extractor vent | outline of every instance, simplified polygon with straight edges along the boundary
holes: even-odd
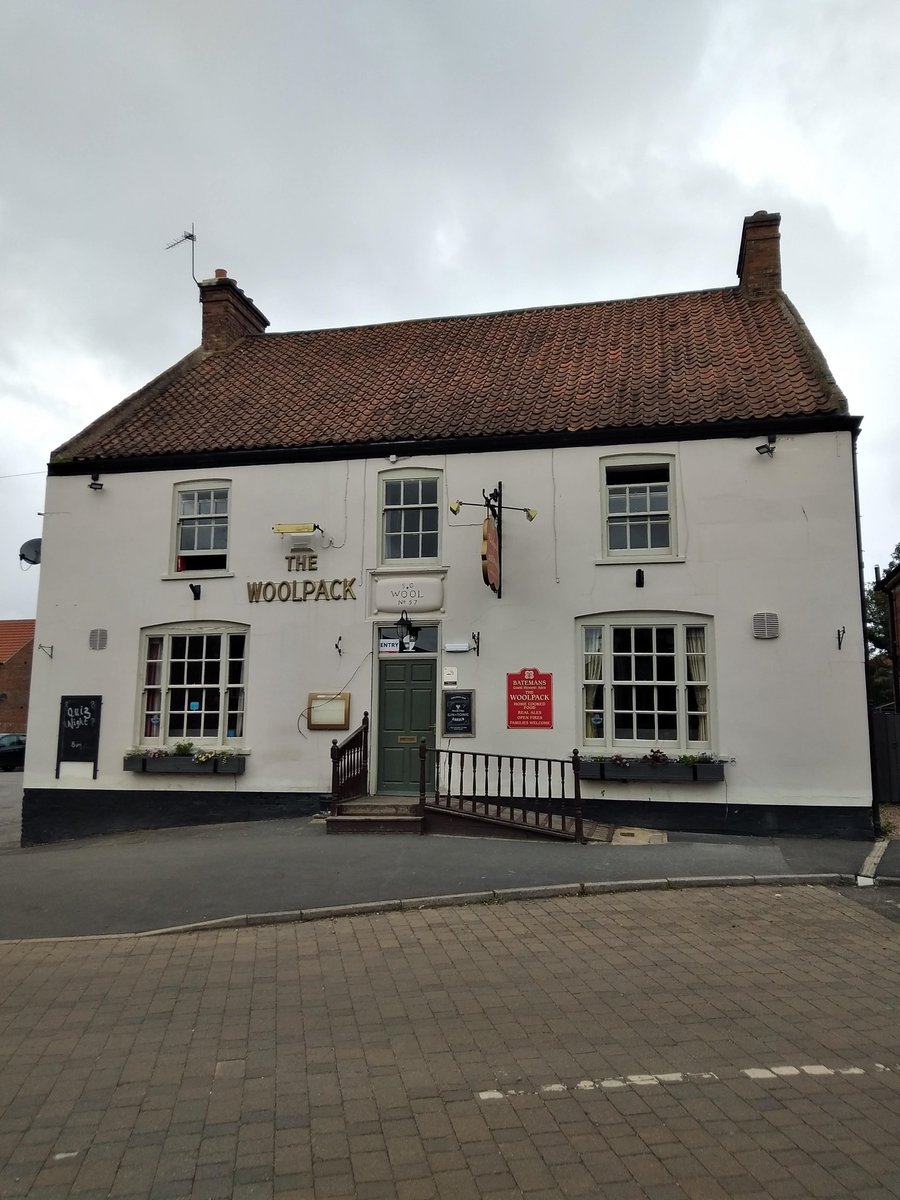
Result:
[[[753,638],[765,640],[778,638],[780,634],[779,615],[772,612],[758,612],[753,614],[752,623]]]
[[[106,629],[98,628],[90,631],[89,638],[89,645],[91,650],[103,650],[107,647],[108,633]]]

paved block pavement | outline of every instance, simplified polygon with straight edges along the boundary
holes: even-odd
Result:
[[[396,912],[291,924],[143,937],[0,944],[0,1196],[7,1200],[295,1197],[299,1200],[602,1197],[608,1200],[746,1200],[841,1197],[890,1200],[900,1195],[900,926],[832,888],[770,886],[608,894]]]

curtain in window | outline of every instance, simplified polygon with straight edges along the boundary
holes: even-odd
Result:
[[[584,675],[585,681],[598,681],[602,679],[602,627],[592,626],[585,626],[584,631],[584,648],[585,652]]]
[[[688,687],[687,693],[688,699],[689,741],[709,742],[709,694],[707,685],[707,678],[704,627],[689,627],[685,630],[686,646],[686,660]]]
[[[602,648],[603,627],[599,626],[585,626],[583,630],[584,645],[583,666],[583,698],[584,736],[586,740],[602,738],[604,734],[604,702]]]

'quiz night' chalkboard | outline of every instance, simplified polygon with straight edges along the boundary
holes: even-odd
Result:
[[[447,737],[474,735],[474,691],[468,690],[455,690],[443,692],[443,734]]]
[[[62,761],[93,762],[95,779],[97,774],[102,696],[62,696],[60,702],[60,709],[56,776],[59,777],[59,766]]]

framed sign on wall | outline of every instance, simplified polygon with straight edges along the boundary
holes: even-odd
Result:
[[[448,690],[443,693],[443,735],[447,737],[474,736],[475,732],[475,694],[473,690]]]
[[[338,693],[308,693],[307,721],[309,729],[336,730],[345,730],[349,728],[350,701],[350,692]]]

